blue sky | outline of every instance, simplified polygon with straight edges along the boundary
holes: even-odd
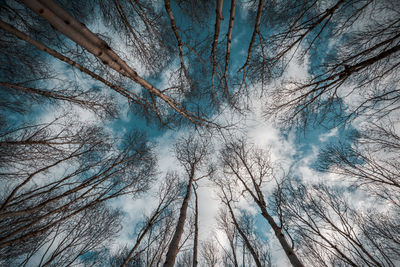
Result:
[[[340,41],[329,38],[336,25],[328,24],[328,28],[317,41],[314,49],[299,59],[299,51],[293,57],[282,76],[273,81],[264,88],[258,83],[249,83],[250,98],[249,109],[241,114],[223,103],[224,114],[220,114],[213,108],[207,106],[207,99],[196,99],[196,103],[187,105],[191,108],[199,106],[210,119],[223,124],[227,121],[234,121],[237,125],[222,131],[226,136],[245,137],[258,148],[269,150],[272,161],[276,163],[282,175],[287,173],[306,184],[314,184],[321,183],[339,186],[342,182],[337,175],[317,172],[316,164],[319,152],[328,145],[340,144],[351,147],[356,143],[353,138],[364,121],[349,121],[345,123],[348,102],[337,98],[329,110],[314,111],[307,114],[307,125],[300,124],[287,128],[265,118],[265,109],[271,92],[277,90],[289,80],[306,80],[319,73],[327,55],[336,55],[335,47],[340,46]],[[193,125],[187,123],[175,128],[161,127],[154,121],[147,121],[141,114],[135,113],[125,98],[105,88],[98,82],[77,71],[72,71],[71,67],[48,56],[44,56],[47,62],[61,79],[53,79],[34,84],[39,87],[56,88],[58,83],[63,84],[62,79],[75,81],[94,92],[103,94],[104,98],[114,98],[120,112],[119,118],[104,121],[92,112],[78,107],[58,103],[34,104],[27,114],[8,113],[5,117],[12,124],[35,122],[47,122],[67,111],[74,114],[76,121],[89,125],[100,125],[114,137],[121,137],[136,130],[143,132],[153,147],[158,160],[157,178],[150,187],[149,192],[138,197],[124,196],[110,201],[110,206],[123,212],[122,229],[115,241],[109,247],[111,254],[124,246],[130,247],[134,242],[138,224],[149,214],[157,203],[157,191],[165,174],[170,171],[177,172],[183,185],[186,181],[185,173],[173,154],[173,144],[182,136],[203,134],[207,136],[207,130],[194,130]],[[87,22],[88,28],[93,32],[103,34],[110,38],[113,50],[120,51],[138,73],[161,90],[167,88],[175,79],[168,76],[180,66],[178,56],[172,56],[169,61],[161,62],[162,68],[153,74],[136,58],[128,53],[130,49],[120,35],[107,27],[102,20]],[[254,11],[247,5],[242,3],[237,6],[232,38],[232,44],[229,71],[232,77],[237,76],[237,71],[246,61],[248,47],[254,26]],[[215,185],[207,179],[199,180],[200,224],[200,240],[206,240],[214,236],[218,237],[222,245],[226,245],[226,240],[217,225],[215,218],[221,205]],[[256,231],[262,239],[268,240],[275,266],[284,266],[288,263],[271,229],[261,216],[257,207],[248,197],[241,197],[235,205],[235,212],[245,210],[256,218]],[[192,42],[202,40],[214,32],[214,20],[208,20],[201,30],[191,31],[192,19],[182,13],[173,2],[172,7],[179,33],[188,32]],[[226,41],[229,21],[230,3],[224,0],[223,15],[217,49],[225,57]],[[218,162],[218,152],[223,145],[221,136],[216,131],[209,141],[214,147],[212,162]],[[193,59],[197,58],[184,46],[184,53],[190,53],[184,60],[195,78],[201,76]],[[276,185],[272,182],[265,184],[262,188],[266,198],[270,197]],[[261,24],[261,31],[266,41],[273,32],[267,25]],[[125,80],[123,85],[138,93],[141,89],[137,84]],[[367,202],[362,194],[356,193],[347,197],[353,198],[360,203]],[[207,80],[201,82],[206,88],[211,82]],[[157,9],[164,9],[163,3],[157,3]],[[211,40],[205,49],[211,52]],[[256,54],[258,48],[254,45],[252,54]],[[214,9],[209,17],[216,18]],[[1,91],[2,97],[7,98],[7,93]],[[238,87],[230,87],[234,92]],[[224,67],[224,59],[220,66]],[[343,185],[351,185],[346,181]],[[203,58],[208,62],[210,58]]]
[[[336,121],[336,113],[325,117],[321,120],[319,114],[311,114],[306,129],[300,125],[287,132],[273,124],[264,122],[262,115],[262,107],[264,99],[253,99],[252,111],[244,117],[239,115],[234,117],[240,121],[239,125],[245,133],[258,147],[272,147],[273,157],[282,161],[282,165],[300,178],[304,175],[305,171],[310,172],[317,176],[313,166],[319,149],[330,143],[347,142],[349,133],[353,131],[353,127],[342,124],[338,125]],[[156,145],[156,150],[160,152],[158,156],[161,172],[164,173],[168,170],[176,170],[182,174],[182,170],[172,156],[172,145],[179,136],[190,130],[190,126],[173,130],[167,129],[161,129],[155,124],[149,124],[142,118],[134,114],[124,107],[123,118],[109,124],[115,133],[128,132],[132,129],[138,128],[144,131]],[[246,59],[248,47],[253,29],[254,20],[249,20],[249,11],[238,6],[236,13],[236,19],[234,24],[230,63],[230,70],[235,71],[243,65]],[[200,239],[207,239],[216,229],[215,218],[217,214],[219,202],[210,182],[200,182]],[[330,41],[327,37],[319,41],[319,49],[310,55],[306,55],[306,61],[298,61],[294,58],[285,75],[287,77],[299,77],[312,73],[314,68],[323,62],[322,57],[326,52]],[[256,218],[257,231],[262,239],[267,238],[270,243],[275,261],[285,264],[285,259],[279,247],[269,226],[258,212],[258,208],[244,200],[239,206],[251,212]],[[130,203],[129,200],[117,200],[115,205],[125,211],[127,225],[131,225],[140,220],[139,214],[149,212],[150,208],[151,197],[146,197],[147,200],[139,199]],[[222,10],[224,19],[221,24],[218,49],[222,51],[226,49],[225,40],[225,35],[228,29],[230,5],[226,2]],[[178,28],[182,31],[191,26],[188,18],[180,15],[178,10],[172,5]],[[135,237],[131,227],[124,228],[121,234],[121,243]],[[152,83],[163,89],[163,74],[148,77]],[[213,31],[215,21],[210,21],[209,31]],[[273,185],[268,185],[266,191],[266,196],[268,196]],[[166,65],[164,72],[168,72],[170,65]],[[257,83],[250,88],[257,91]],[[317,117],[318,123],[313,123]],[[223,243],[223,236],[220,241]],[[127,105],[124,101],[122,105]],[[267,35],[270,33],[262,32]],[[189,51],[184,48],[185,52]]]

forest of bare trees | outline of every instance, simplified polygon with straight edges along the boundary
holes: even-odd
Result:
[[[400,266],[400,1],[396,0],[245,0],[186,1],[178,0],[74,0],[0,0],[0,266],[119,266],[128,267],[161,266],[168,267],[269,266]]]

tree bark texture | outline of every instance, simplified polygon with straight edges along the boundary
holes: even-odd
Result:
[[[191,191],[194,178],[195,166],[192,166],[188,184],[186,189],[186,193],[184,198],[180,209],[180,213],[177,225],[175,231],[174,235],[170,243],[168,251],[166,255],[166,260],[163,266],[166,267],[173,267],[175,263],[176,257],[179,251],[179,243],[181,239],[182,235],[184,231],[184,226],[186,219],[188,206],[191,195]]]

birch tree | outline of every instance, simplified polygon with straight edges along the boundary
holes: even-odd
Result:
[[[252,147],[243,140],[239,140],[239,141],[226,144],[226,146],[221,152],[221,163],[223,168],[224,174],[237,180],[240,185],[243,186],[244,190],[251,198],[258,207],[262,215],[271,227],[282,248],[293,266],[304,266],[294,250],[294,244],[290,244],[288,240],[288,236],[285,232],[282,224],[282,220],[279,221],[280,226],[275,220],[267,208],[267,201],[262,190],[263,186],[267,181],[271,182],[275,180],[272,164],[268,157],[268,152]]]
[[[202,140],[197,140],[190,137],[186,137],[179,140],[175,145],[175,153],[176,157],[184,169],[188,179],[178,219],[174,235],[169,245],[164,266],[174,266],[175,261],[179,250],[179,245],[184,229],[188,207],[191,196],[192,187],[195,179],[198,179],[197,174],[204,163],[209,153],[209,146]]]
[[[77,125],[67,121],[54,121],[46,124],[21,127],[5,133],[2,137],[1,167],[2,171],[1,180],[7,185],[3,192],[0,209],[1,225],[0,247],[5,250],[24,253],[31,244],[43,240],[49,233],[73,220],[86,210],[93,208],[108,200],[124,194],[135,196],[147,190],[154,171],[154,159],[141,134],[132,135],[121,145],[122,149],[118,149],[116,143],[98,128]]]
[[[91,31],[82,23],[76,19],[67,11],[53,1],[27,1],[23,3],[37,14],[46,20],[53,27],[63,34],[78,45],[90,53],[93,58],[101,61],[106,68],[110,68],[118,74],[125,78],[134,82],[141,86],[149,95],[150,100],[144,100],[131,90],[127,89],[123,90],[119,89],[124,96],[130,96],[129,100],[145,105],[145,111],[155,112],[156,116],[162,119],[162,115],[160,111],[159,103],[153,99],[158,98],[180,115],[187,120],[199,125],[207,124],[214,125],[206,119],[199,116],[195,112],[189,111],[179,102],[155,87],[141,76],[109,46],[106,41],[102,39]],[[38,48],[54,56],[56,53],[45,48],[45,45],[39,42],[41,48]],[[63,60],[82,71],[82,67],[67,61],[64,55]],[[108,80],[103,78],[99,81],[113,84]],[[20,38],[15,32],[10,32],[8,28],[6,30]],[[60,56],[55,57],[60,59]],[[97,76],[95,79],[99,80]]]
[[[322,56],[325,61],[312,70],[309,77],[298,80],[288,81],[275,91],[266,108],[266,115],[277,119],[284,125],[289,126],[294,122],[304,122],[312,112],[319,112],[325,114],[337,111],[342,111],[342,122],[362,116],[369,118],[382,118],[398,110],[398,91],[396,86],[399,82],[398,77],[399,30],[397,16],[388,14],[398,14],[399,8],[397,1],[369,1],[337,1],[332,3],[327,7],[321,7],[322,1],[293,1],[283,13],[281,24],[277,23],[279,31],[269,39],[274,43],[270,62],[274,63],[292,59],[296,50],[300,58],[307,55],[312,58]],[[320,51],[320,46],[325,46],[324,41],[328,37],[339,40],[328,49]],[[283,3],[278,3],[274,10],[281,8]]]
[[[2,255],[7,255],[2,264],[11,266],[15,266],[19,265],[24,266],[34,265],[41,266],[66,266],[80,262],[80,258],[89,253],[95,253],[104,250],[106,243],[113,239],[120,228],[120,215],[118,211],[110,210],[106,205],[99,205],[87,209],[75,217],[70,219],[63,224],[60,224],[47,232],[47,236],[42,239],[36,239],[37,242],[33,242],[29,248],[22,253],[16,254],[15,248],[6,248],[2,249]]]
[[[125,258],[121,266],[123,267],[128,266],[131,259],[138,255],[143,254],[138,251],[142,242],[151,231],[153,227],[159,223],[160,221],[164,220],[166,215],[169,216],[170,212],[167,211],[173,209],[172,205],[177,201],[179,191],[178,188],[177,178],[176,174],[171,173],[167,173],[162,185],[158,192],[159,200],[158,204],[152,213],[146,219],[138,232],[135,244],[134,245]],[[148,244],[149,247],[151,244]],[[157,240],[154,241],[157,242]]]
[[[329,187],[319,184],[311,186],[305,186],[289,182],[281,188],[283,194],[277,202],[281,209],[291,232],[299,243],[299,253],[305,261],[316,266],[334,266],[342,264],[353,266],[367,265],[372,266],[394,266],[399,257],[396,243],[398,238],[398,229],[396,221],[397,215],[387,217],[387,212],[397,214],[396,210],[380,211],[363,207],[355,208],[345,195],[345,189]],[[379,230],[369,232],[373,224]]]
[[[222,261],[224,265],[231,265],[237,267],[239,266],[239,257],[238,234],[237,229],[231,220],[227,211],[223,209],[221,209],[218,214],[217,220],[219,229],[223,231],[228,242],[228,246],[225,246],[218,241],[220,246],[223,253],[221,256]]]
[[[202,242],[201,249],[201,254],[204,261],[207,266],[214,267],[220,262],[219,250],[217,245],[214,240],[215,239],[212,239]]]
[[[319,170],[339,175],[344,181],[349,182],[354,186],[368,192],[371,198],[377,198],[385,201],[400,208],[400,176],[398,167],[400,163],[398,159],[400,144],[400,137],[396,126],[398,122],[389,120],[382,120],[378,123],[366,123],[354,136],[353,145],[349,146],[343,143],[331,144],[320,151],[318,163]]]
[[[238,238],[239,236],[243,243],[242,250],[242,259],[243,265],[245,265],[247,253],[248,255],[248,261],[255,264],[257,267],[268,266],[270,263],[268,256],[268,251],[262,251],[263,247],[262,242],[258,242],[257,238],[255,238],[253,233],[254,229],[254,224],[251,219],[251,215],[243,213],[235,214],[234,203],[238,201],[238,197],[239,193],[233,188],[237,187],[233,184],[231,184],[229,179],[219,179],[217,183],[218,183],[221,192],[220,196],[222,203],[227,207],[227,211],[221,213],[219,218],[226,218],[223,220],[228,222],[224,224],[224,228],[229,228],[229,222],[231,222],[238,233]],[[228,217],[226,213],[229,213]],[[230,220],[228,219],[230,216]]]

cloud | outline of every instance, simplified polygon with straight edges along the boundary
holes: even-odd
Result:
[[[319,137],[319,141],[321,142],[325,142],[329,140],[331,137],[336,136],[337,136],[338,132],[338,128],[336,127],[332,129],[329,132],[321,134]]]
[[[198,190],[199,208],[199,240],[206,240],[209,236],[213,234],[217,227],[217,224],[215,219],[218,213],[220,202],[212,183],[210,183],[204,180],[205,181],[200,181]]]

